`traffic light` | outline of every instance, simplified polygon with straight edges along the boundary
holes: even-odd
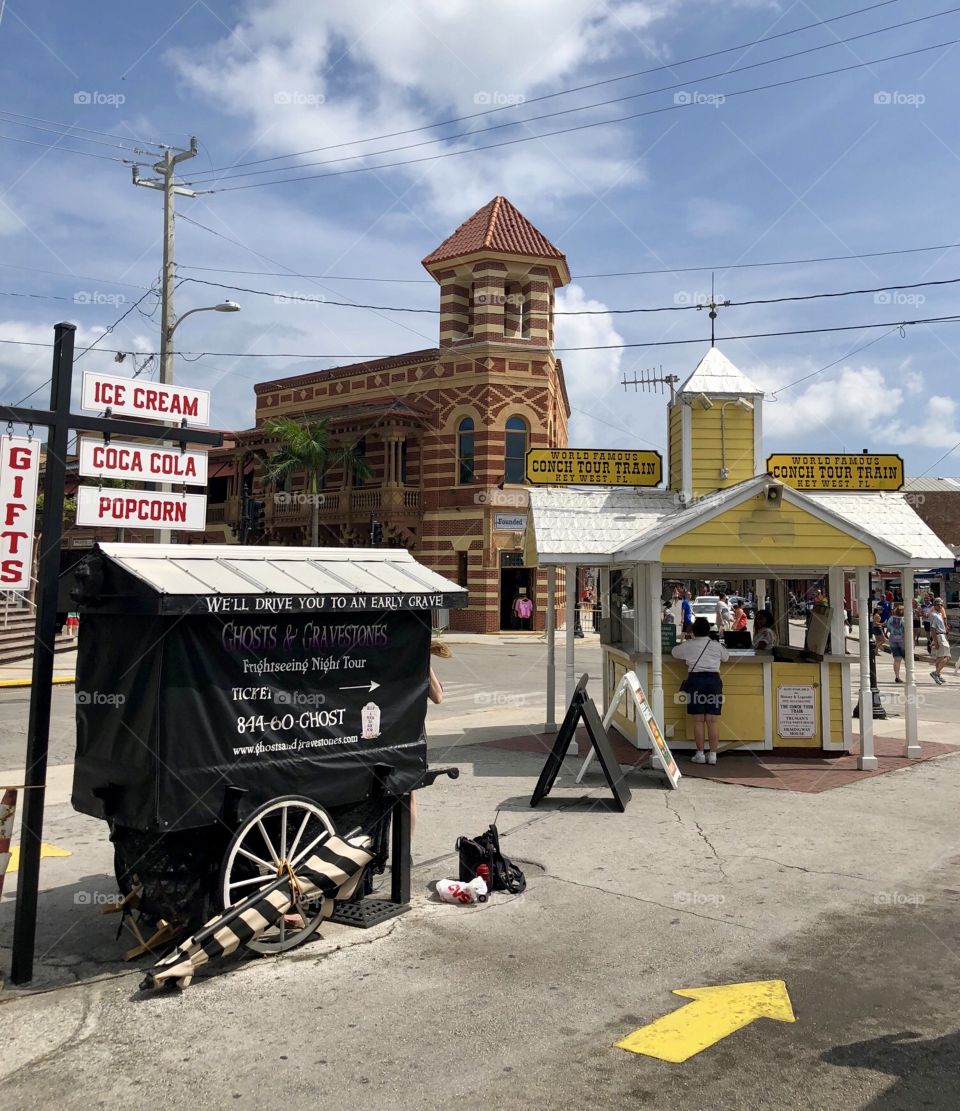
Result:
[[[265,530],[265,502],[262,500],[251,499],[250,508],[250,527],[252,532],[261,533]]]
[[[383,529],[382,525],[378,519],[374,518],[371,521],[370,538],[372,546],[377,547],[381,545],[383,537]]]

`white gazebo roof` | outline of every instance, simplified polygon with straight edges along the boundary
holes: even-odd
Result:
[[[691,375],[679,388],[678,395],[697,395],[702,393],[707,395],[762,396],[764,392],[736,367],[715,345],[709,349]]]
[[[536,551],[541,562],[549,564],[587,562],[610,562],[610,556],[638,533],[652,528],[679,507],[678,495],[670,491],[656,490],[608,489],[599,490],[535,489],[530,490],[530,520],[535,539]]]
[[[603,564],[658,561],[663,545],[763,489],[771,480],[764,474],[710,494],[684,506],[673,491],[608,489],[595,492],[553,489],[532,490],[530,494],[530,533],[539,561],[545,565],[586,563]],[[784,486],[783,498],[841,529],[874,549],[880,566],[937,567],[954,561],[953,551],[942,542],[900,493],[803,493]]]

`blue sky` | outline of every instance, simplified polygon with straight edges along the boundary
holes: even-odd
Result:
[[[182,167],[182,179],[216,191],[178,200],[179,226],[177,311],[232,298],[244,306],[240,315],[197,314],[176,335],[183,352],[242,352],[176,360],[177,381],[213,390],[213,423],[228,429],[252,424],[254,382],[362,358],[435,345],[436,316],[338,307],[305,298],[431,309],[438,296],[418,261],[488,198],[503,192],[567,255],[574,278],[558,307],[595,314],[559,318],[559,348],[697,339],[693,344],[563,354],[572,405],[571,445],[645,446],[665,444],[664,400],[621,388],[621,375],[653,367],[684,376],[697,364],[710,331],[706,313],[685,309],[710,293],[711,266],[719,297],[744,301],[960,278],[960,247],[877,258],[758,267],[744,264],[850,255],[960,243],[954,46],[738,97],[730,93],[960,39],[960,11],[843,44],[838,40],[947,10],[950,0],[897,0],[794,35],[786,32],[868,6],[868,0],[791,2],[503,0],[189,2],[158,5],[13,1],[0,16],[0,339],[48,343],[56,320],[75,320],[81,346],[95,339],[156,282],[161,260],[161,195],[132,185],[129,165],[67,151],[152,162],[132,151],[140,140],[183,146],[197,134],[201,153]],[[768,451],[900,451],[910,473],[960,474],[960,414],[956,398],[960,322],[892,328],[899,321],[952,314],[958,287],[942,287],[721,309],[717,345],[771,395],[764,409]],[[79,365],[115,372],[114,353],[157,350],[156,297],[148,296]],[[0,346],[0,398],[15,403],[48,377],[50,350],[3,342]],[[887,322],[891,328],[726,341],[723,336]],[[473,153],[477,146],[641,112],[646,116]],[[481,135],[479,129],[616,98],[634,99]],[[373,142],[370,138],[508,105],[495,115]],[[285,175],[316,175],[361,166],[361,172],[241,189]],[[450,141],[375,158],[370,152],[453,135]],[[783,37],[698,62],[685,60],[776,34]],[[375,171],[370,166],[453,151],[467,153]],[[230,169],[241,163],[333,145],[321,153]],[[600,310],[664,306],[684,311],[615,315]],[[270,297],[202,285],[201,280],[268,291]],[[605,85],[536,103],[530,100],[595,82]],[[330,359],[275,359],[280,352],[328,354]],[[357,154],[366,158],[315,168],[304,164]],[[831,43],[830,47],[789,60],[781,56]],[[611,79],[660,66],[658,71],[621,82]],[[278,173],[226,179],[270,166]],[[588,277],[653,269],[645,276]]]

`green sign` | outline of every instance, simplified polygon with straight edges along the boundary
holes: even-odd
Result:
[[[677,644],[677,627],[674,621],[670,621],[661,623],[661,645],[662,649],[671,649]]]

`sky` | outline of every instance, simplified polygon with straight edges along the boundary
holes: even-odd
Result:
[[[945,0],[608,0],[409,0],[119,3],[112,0],[0,0],[0,402],[44,404],[51,350],[53,324],[76,322],[80,368],[155,377],[159,319],[156,289],[162,258],[161,194],[132,184],[131,163],[148,179],[163,144],[184,149],[195,134],[199,153],[180,165],[180,179],[198,194],[177,198],[177,313],[234,299],[242,312],[194,314],[176,333],[175,380],[213,393],[212,424],[225,430],[253,424],[255,382],[436,345],[438,321],[437,310],[437,288],[418,261],[490,198],[504,193],[567,257],[574,280],[558,296],[557,339],[571,402],[570,446],[665,448],[665,397],[620,385],[640,372],[688,376],[709,346],[711,281],[718,301],[717,346],[765,391],[764,426],[767,452],[899,452],[910,474],[960,474],[960,413],[957,396],[960,321],[906,323],[953,315],[960,281],[959,152],[954,75],[960,41],[960,10]]]

